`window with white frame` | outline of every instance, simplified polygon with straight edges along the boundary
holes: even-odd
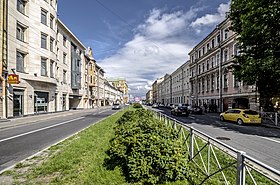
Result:
[[[25,14],[25,10],[26,2],[28,1],[21,0],[17,0],[17,11],[22,12],[20,13]]]
[[[63,70],[63,83],[66,84],[67,82],[67,71],[65,70]]]
[[[24,68],[25,64],[25,56],[27,55],[22,52],[18,51],[16,53],[16,71],[19,72],[24,72],[25,70],[25,66]]]
[[[16,38],[19,40],[24,42],[25,40],[25,32],[26,28],[20,24],[17,24],[16,33]]]
[[[54,16],[52,15],[50,15],[50,28],[53,29],[54,29]]]
[[[52,51],[53,53],[54,49],[54,38],[50,37],[50,51]]]
[[[50,77],[53,78],[54,78],[54,62],[52,59],[50,62]]]
[[[237,42],[236,45],[235,43],[233,47],[234,49],[234,54],[235,56],[239,56],[240,54],[240,50],[239,45]]]
[[[47,13],[49,12],[45,11],[47,10],[41,9],[41,23],[45,25],[47,25]]]
[[[41,48],[47,49],[47,35],[43,33],[41,33]]]
[[[47,76],[47,59],[45,58],[41,58],[41,76]]]

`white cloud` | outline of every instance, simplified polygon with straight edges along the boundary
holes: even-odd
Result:
[[[100,66],[104,68],[108,77],[125,77],[128,83],[130,90],[130,94],[137,96],[143,96],[151,86],[154,80],[165,75],[167,73],[171,73],[189,59],[188,53],[200,40],[196,41],[197,36],[194,29],[198,24],[201,30],[205,19],[220,21],[221,14],[226,11],[226,5],[220,5],[217,11],[219,12],[213,17],[206,15],[197,19],[197,13],[203,9],[201,8],[190,8],[188,12],[178,11],[167,13],[163,10],[157,9],[153,9],[145,21],[134,29],[134,34],[133,38],[119,49],[117,53],[100,61]]]
[[[191,27],[195,29],[199,33],[201,32],[201,28],[205,26],[211,26],[215,25],[219,23],[225,19],[225,16],[226,12],[229,12],[230,2],[226,3],[228,4],[220,4],[217,10],[217,13],[211,14],[207,14],[203,16],[198,18],[191,23]]]

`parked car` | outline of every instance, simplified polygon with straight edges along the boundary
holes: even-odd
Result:
[[[228,120],[226,121],[231,121],[235,122],[240,125],[244,124],[261,124],[261,115],[257,112],[253,110],[247,109],[230,109],[220,114],[220,120],[223,121]]]
[[[116,110],[121,108],[119,103],[114,103],[112,107],[113,110]]]
[[[191,107],[189,105],[189,110],[191,114],[203,114],[203,109],[201,107],[197,106]]]
[[[174,115],[178,115],[189,116],[189,112],[187,107],[185,106],[175,106],[175,107],[171,109],[171,114]]]
[[[159,108],[158,104],[154,103],[152,106],[152,108]]]

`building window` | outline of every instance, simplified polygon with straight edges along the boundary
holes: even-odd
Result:
[[[201,72],[201,65],[199,65],[199,75]]]
[[[206,88],[207,92],[210,90],[210,80],[208,76],[207,78],[207,84],[206,82],[207,90]]]
[[[205,63],[203,63],[202,66],[202,72],[206,71],[205,70]]]
[[[65,36],[63,36],[63,46],[67,47],[66,46],[66,40],[67,40]]]
[[[202,92],[204,92],[205,88],[205,82],[203,78],[202,79]]]
[[[217,53],[216,58],[216,65],[217,67],[220,63],[220,53]]]
[[[17,24],[16,34],[16,38],[19,40],[24,42],[24,35],[26,28],[22,26],[19,24]]]
[[[199,50],[198,58],[199,57],[200,59],[201,55],[201,50]]]
[[[229,30],[227,29],[225,29],[224,32],[224,39],[225,41],[228,37],[228,34]]]
[[[51,14],[50,16],[50,28],[53,29],[54,27],[54,18]]]
[[[24,72],[24,64],[25,54],[21,52],[17,51],[16,54],[16,71],[19,72]]]
[[[206,69],[209,70],[209,60],[207,60],[207,64]]]
[[[47,35],[42,33],[41,36],[41,48],[47,49]]]
[[[66,76],[67,72],[66,70],[63,70],[63,83],[66,84],[67,82],[66,78],[67,80]]]
[[[51,60],[50,63],[50,77],[53,78],[54,78],[54,61]]]
[[[216,88],[217,89],[219,89],[219,83],[220,85],[219,80],[219,73],[216,78],[217,83],[215,84],[217,85]]]
[[[41,58],[41,76],[47,76],[47,59],[43,58]]]
[[[25,14],[25,9],[26,1],[21,0],[17,0],[17,10],[23,14]]]
[[[240,51],[239,44],[234,44],[233,48],[234,46],[234,54],[235,56],[239,56],[240,55]]]
[[[210,49],[210,44],[208,42],[206,48],[207,46],[207,53]]]
[[[63,63],[66,64],[67,64],[66,57],[67,59],[67,54],[65,53],[63,53]]]
[[[41,10],[41,23],[45,25],[47,25],[47,11],[42,9]]]
[[[237,79],[235,75],[234,77],[234,87],[239,87],[240,86],[240,82],[238,78]]]
[[[52,51],[54,51],[53,47],[54,49],[54,40],[51,36],[50,41],[50,51],[54,52]]]
[[[228,59],[228,50],[226,50],[228,49],[224,50],[224,61],[227,61]]]
[[[228,87],[228,83],[227,74],[224,74],[224,88],[227,88]]]
[[[202,53],[204,56],[205,52],[205,47],[203,47],[202,49]]]
[[[215,39],[212,39],[212,48],[216,47],[215,46]]]
[[[214,57],[212,57],[211,60],[211,66],[213,69],[214,65]]]
[[[211,76],[211,91],[215,90],[214,89],[215,82],[213,73]]]
[[[217,44],[219,44],[221,40],[221,37],[219,33],[217,36]]]

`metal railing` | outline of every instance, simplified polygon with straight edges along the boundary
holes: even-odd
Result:
[[[280,172],[273,168],[249,156],[244,152],[236,149],[194,128],[186,125],[175,119],[159,112],[153,111],[156,118],[164,122],[167,127],[171,127],[177,131],[180,138],[184,141],[184,145],[187,149],[189,157],[188,163],[191,165],[196,167],[200,174],[199,179],[201,181],[194,184],[212,184],[211,179],[214,176],[219,179],[218,184],[234,184],[238,185],[253,184],[255,185],[260,184],[280,184]],[[216,180],[214,184],[217,184]]]
[[[269,124],[277,126],[279,126],[278,122],[280,118],[280,114],[277,112],[261,112],[262,122],[265,124]]]

